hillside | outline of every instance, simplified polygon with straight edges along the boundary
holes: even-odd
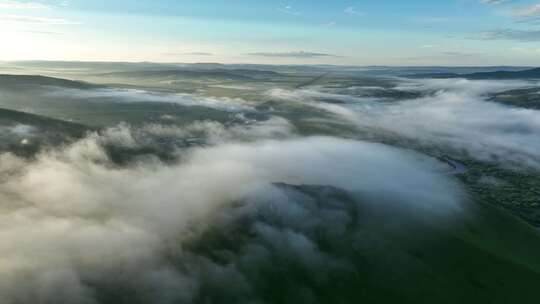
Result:
[[[453,78],[482,79],[492,79],[496,80],[513,79],[540,79],[540,68],[535,68],[519,71],[505,71],[485,72],[481,72],[466,74],[442,73],[416,74],[405,76],[412,78],[439,78],[437,79]]]
[[[198,79],[239,80],[240,81],[260,77],[276,77],[282,75],[278,73],[270,71],[243,69],[220,69],[198,70],[191,70],[176,69],[172,70],[150,70],[132,71],[124,72],[126,71],[102,74],[99,76],[107,77],[130,78],[144,78],[178,80],[185,78]]]
[[[277,187],[293,202],[301,206],[306,215],[290,213],[292,223],[280,221],[278,214],[261,212],[250,215],[242,211],[242,203],[236,205],[237,210],[228,213],[241,215],[235,222],[217,223],[200,239],[187,245],[186,249],[222,267],[235,267],[251,284],[254,294],[263,295],[266,303],[290,303],[290,298],[299,298],[298,287],[310,290],[321,303],[356,303],[360,297],[367,303],[536,303],[536,290],[540,283],[540,264],[534,253],[540,252],[540,236],[531,228],[517,219],[487,205],[471,206],[470,214],[451,223],[427,218],[404,206],[397,204],[390,208],[383,203],[357,198],[339,189],[325,186],[294,186],[279,183]],[[279,248],[253,233],[261,224],[285,231],[295,231],[309,238],[320,255],[326,257],[328,263],[324,265],[306,265],[299,256],[282,255]],[[212,293],[207,285],[212,283],[203,281],[205,299],[225,303],[233,303],[241,297],[250,297],[239,289],[232,293],[220,292]],[[325,217],[338,212],[348,213],[344,223],[325,221]],[[261,247],[267,255],[257,256],[256,263],[250,263],[250,250]],[[303,215],[309,218],[309,224],[301,225]],[[339,257],[346,267],[331,258]],[[296,282],[304,282],[300,287]],[[197,303],[205,303],[201,298]]]
[[[36,75],[14,75],[0,74],[0,88],[10,90],[16,90],[41,86],[51,86],[68,88],[79,89],[86,89],[95,88],[99,87],[99,86],[83,82],[51,77],[42,76]]]
[[[90,128],[83,125],[66,121],[54,119],[38,115],[11,110],[0,108],[0,152],[9,151],[19,155],[32,156],[44,147],[52,147],[83,137]]]

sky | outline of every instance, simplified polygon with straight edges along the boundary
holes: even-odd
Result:
[[[0,0],[0,61],[25,60],[141,61],[168,62],[205,62],[283,64],[396,65],[403,66],[426,65],[474,66],[491,65],[509,65],[532,66],[540,65],[540,0],[386,0],[331,0],[254,1],[250,0],[114,0],[40,0],[30,1]]]

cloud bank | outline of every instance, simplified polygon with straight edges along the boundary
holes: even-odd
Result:
[[[49,97],[58,97],[84,100],[126,102],[153,102],[179,104],[185,106],[196,106],[207,107],[225,111],[237,112],[240,111],[253,110],[252,105],[247,101],[240,98],[214,97],[206,97],[189,94],[173,93],[160,93],[136,89],[119,89],[115,88],[95,89],[77,89],[57,88],[53,87],[45,94]]]
[[[452,180],[440,173],[444,166],[432,159],[416,154],[377,144],[327,137],[274,139],[286,122],[280,120],[237,130],[207,124],[174,130],[148,126],[143,131],[123,126],[92,134],[68,146],[44,152],[30,161],[7,154],[0,154],[0,199],[3,203],[0,217],[0,303],[96,303],[125,301],[140,303],[171,303],[199,301],[214,296],[218,299],[235,299],[239,302],[261,302],[261,294],[254,293],[257,284],[252,270],[263,270],[270,261],[267,254],[290,261],[323,283],[338,273],[349,274],[350,261],[336,252],[319,247],[316,231],[327,231],[329,238],[339,240],[348,235],[362,244],[365,237],[343,226],[355,218],[355,196],[382,197],[375,205],[413,208],[414,213],[445,217],[461,210],[459,189]],[[198,132],[214,134],[216,129],[230,137],[224,141],[208,141],[208,145],[179,150],[177,164],[165,165],[155,159],[141,159],[126,166],[118,166],[110,161],[105,146],[112,145],[134,147],[141,145],[141,139],[166,134],[188,138]],[[242,222],[249,225],[252,237],[238,243],[243,248],[238,254],[228,253],[234,262],[224,264],[214,261],[210,252],[185,245],[196,243],[211,226],[226,229]],[[322,195],[336,195],[334,204],[315,205],[309,190],[275,184],[322,185],[328,187]],[[304,291],[297,294],[307,297],[318,289],[303,286]],[[352,197],[347,199],[338,191],[345,191]],[[259,139],[246,142],[246,136]]]
[[[399,90],[424,92],[425,97],[399,102],[382,102],[376,99],[353,97],[340,92],[338,97],[332,97],[332,89],[315,88],[294,91],[282,90],[273,90],[268,93],[272,97],[302,103],[331,113],[349,123],[362,127],[377,128],[426,143],[454,148],[455,151],[464,151],[470,156],[479,160],[540,169],[540,142],[537,137],[540,132],[540,111],[507,106],[488,101],[488,94],[512,89],[532,87],[536,84],[519,81],[474,81],[462,79],[449,79],[429,80],[405,80],[395,88]],[[325,98],[342,101],[339,104],[324,102]]]

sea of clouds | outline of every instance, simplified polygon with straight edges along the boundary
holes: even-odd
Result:
[[[537,83],[525,81],[505,81],[450,79],[438,79],[408,80],[402,79],[400,84],[393,89],[425,93],[423,97],[398,101],[377,100],[373,98],[357,97],[337,93],[333,90],[317,87],[293,91],[281,89],[269,90],[268,95],[278,99],[297,102],[328,112],[348,123],[364,127],[377,128],[420,141],[464,152],[469,156],[484,161],[523,166],[540,170],[540,111],[498,104],[489,100],[489,94],[513,89],[535,87]],[[340,103],[327,103],[324,98],[333,98]]]
[[[220,299],[232,303],[264,303],[264,289],[275,285],[275,266],[291,276],[279,283],[297,302],[312,303],[338,278],[352,282],[358,279],[359,253],[376,251],[384,240],[371,228],[380,227],[407,234],[407,226],[394,218],[416,217],[442,225],[446,220],[461,217],[466,209],[466,197],[445,164],[421,154],[377,143],[326,136],[301,136],[295,127],[295,121],[272,115],[268,120],[239,119],[245,123],[227,125],[213,121],[202,121],[183,126],[151,123],[136,127],[124,123],[96,132],[63,146],[46,148],[34,157],[24,158],[8,153],[0,155],[0,303],[12,304],[23,303],[210,303]],[[344,90],[320,87],[269,90],[266,94],[271,99],[312,108],[333,115],[335,122],[381,130],[464,153],[480,160],[540,169],[540,112],[497,104],[488,100],[488,94],[533,85],[524,81],[401,80],[395,90],[422,92],[422,97],[403,100],[391,100],[352,94],[363,88]],[[151,101],[210,107],[235,112],[254,111],[253,104],[238,100],[117,89],[69,90],[50,91],[49,97],[142,102]],[[166,162],[151,153],[136,156],[120,164],[111,159],[110,147],[125,151],[164,146],[172,157]],[[33,136],[40,131],[29,125],[14,125],[8,131],[21,138]],[[362,217],[362,213],[386,215],[381,217]]]
[[[376,198],[373,203],[399,210],[398,206],[430,218],[453,217],[461,213],[463,198],[460,188],[450,176],[443,174],[445,165],[425,156],[379,144],[329,137],[298,137],[289,122],[279,117],[245,127],[228,127],[212,122],[197,123],[183,128],[153,125],[136,128],[124,124],[86,137],[68,145],[45,150],[34,158],[24,159],[9,153],[0,154],[0,303],[8,304],[25,303],[113,303],[120,300],[132,303],[170,303],[204,301],[206,295],[242,303],[262,302],[262,294],[256,291],[269,277],[258,277],[256,272],[278,261],[288,261],[311,275],[315,281],[308,285],[292,279],[289,286],[306,302],[313,298],[321,285],[329,284],[338,273],[350,274],[356,261],[340,254],[338,249],[319,247],[320,231],[326,231],[329,242],[347,239],[356,240],[361,251],[374,241],[352,225],[363,199]],[[147,145],[149,138],[162,136],[188,138],[195,135],[207,138],[206,143],[178,150],[174,164],[165,164],[156,159],[145,158],[120,166],[110,160],[105,147],[112,145],[134,148]],[[211,228],[221,230],[243,221],[250,233],[238,245],[241,249],[227,253],[229,263],[218,263],[210,258],[212,251],[203,252],[184,248],[187,243],[205,243],[201,236]],[[319,203],[295,186],[314,185],[329,187],[324,191],[342,191],[351,197],[347,200],[336,198]]]

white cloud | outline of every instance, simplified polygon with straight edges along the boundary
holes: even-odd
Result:
[[[190,94],[170,93],[157,93],[149,91],[134,89],[109,89],[111,88],[86,90],[78,89],[54,88],[50,88],[46,94],[47,96],[58,97],[65,97],[77,99],[97,100],[102,99],[114,100],[116,102],[124,102],[128,103],[141,102],[153,102],[177,104],[185,106],[196,106],[212,108],[231,112],[244,111],[248,111],[253,109],[249,101],[244,100],[240,98],[218,97],[204,97]]]
[[[322,25],[328,27],[333,27],[337,25],[338,24],[334,21],[331,21],[329,22]]]
[[[272,97],[303,103],[309,106],[324,110],[339,117],[344,121],[364,127],[379,128],[426,143],[450,147],[458,151],[466,151],[469,156],[484,161],[491,161],[510,166],[527,167],[540,170],[540,142],[537,137],[540,132],[540,111],[502,105],[487,100],[488,94],[512,89],[527,88],[537,84],[523,81],[476,81],[461,79],[434,79],[405,82],[395,89],[429,93],[424,97],[413,100],[392,103],[378,102],[369,99],[338,94],[331,94],[316,88],[292,91],[284,90],[268,92]],[[340,105],[318,101],[322,99],[340,100]]]
[[[37,2],[26,2],[20,1],[2,0],[4,1],[0,1],[0,9],[18,9],[16,10],[23,9],[41,9],[48,8],[48,6],[44,4]]]
[[[512,16],[516,18],[524,20],[531,19],[535,19],[539,17],[540,17],[540,3],[535,3],[537,4],[526,5],[528,6],[522,6],[516,7],[510,10],[509,13]]]
[[[109,163],[102,142],[134,145],[131,129],[92,135],[70,146],[43,154],[30,161],[7,154],[0,154],[0,198],[2,202],[0,217],[0,303],[69,303],[96,304],[100,296],[109,295],[111,290],[122,290],[122,297],[134,297],[140,303],[189,303],[202,281],[198,260],[183,249],[186,239],[198,238],[197,228],[204,228],[221,215],[227,217],[226,208],[246,198],[266,204],[246,208],[248,212],[267,207],[281,213],[278,219],[296,230],[282,231],[276,226],[255,224],[255,233],[273,245],[268,247],[279,254],[299,260],[315,272],[339,257],[322,257],[303,224],[317,220],[324,224],[324,231],[338,230],[344,222],[330,219],[348,217],[349,206],[318,219],[301,206],[299,196],[292,200],[270,185],[281,182],[296,185],[327,185],[353,191],[369,193],[384,193],[384,199],[376,202],[378,207],[392,202],[414,210],[414,214],[425,213],[446,217],[461,212],[459,187],[448,177],[440,174],[441,163],[417,154],[377,144],[334,138],[322,137],[282,140],[259,140],[253,143],[228,143],[184,151],[180,163],[168,166],[151,161],[139,163],[133,167],[119,168]],[[220,286],[236,278],[218,267],[218,273],[204,273],[218,278]],[[272,196],[282,198],[272,203]],[[187,268],[180,267],[182,263],[190,264]]]
[[[278,11],[282,13],[284,13],[290,15],[296,16],[300,15],[300,12],[295,10],[294,10],[292,6],[286,6],[282,8],[278,8]]]
[[[506,28],[502,28],[484,32],[472,38],[476,39],[487,40],[495,40],[499,39],[504,40],[511,40],[518,41],[531,42],[540,41],[540,30],[531,29],[529,30],[525,30]]]
[[[480,0],[480,3],[487,4],[500,4],[509,2],[511,0]]]
[[[301,58],[308,58],[329,57],[338,57],[338,56],[331,54],[314,52],[302,51],[293,51],[289,52],[258,52],[246,54],[251,56],[270,57],[280,57]]]
[[[41,17],[21,15],[6,14],[4,15],[0,15],[0,21],[12,22],[21,23],[30,23],[48,25],[80,25],[80,22],[76,22],[61,18],[57,18]]]
[[[533,55],[537,56],[540,55],[540,48],[535,48],[517,47],[511,47],[510,50],[517,53],[528,55]]]
[[[351,15],[355,15],[360,16],[364,15],[364,13],[359,11],[353,6],[348,6],[344,11],[344,13]]]
[[[451,19],[447,17],[427,16],[423,16],[425,17],[421,17],[413,18],[412,21],[420,24],[431,25],[438,24],[447,23],[451,21]]]

